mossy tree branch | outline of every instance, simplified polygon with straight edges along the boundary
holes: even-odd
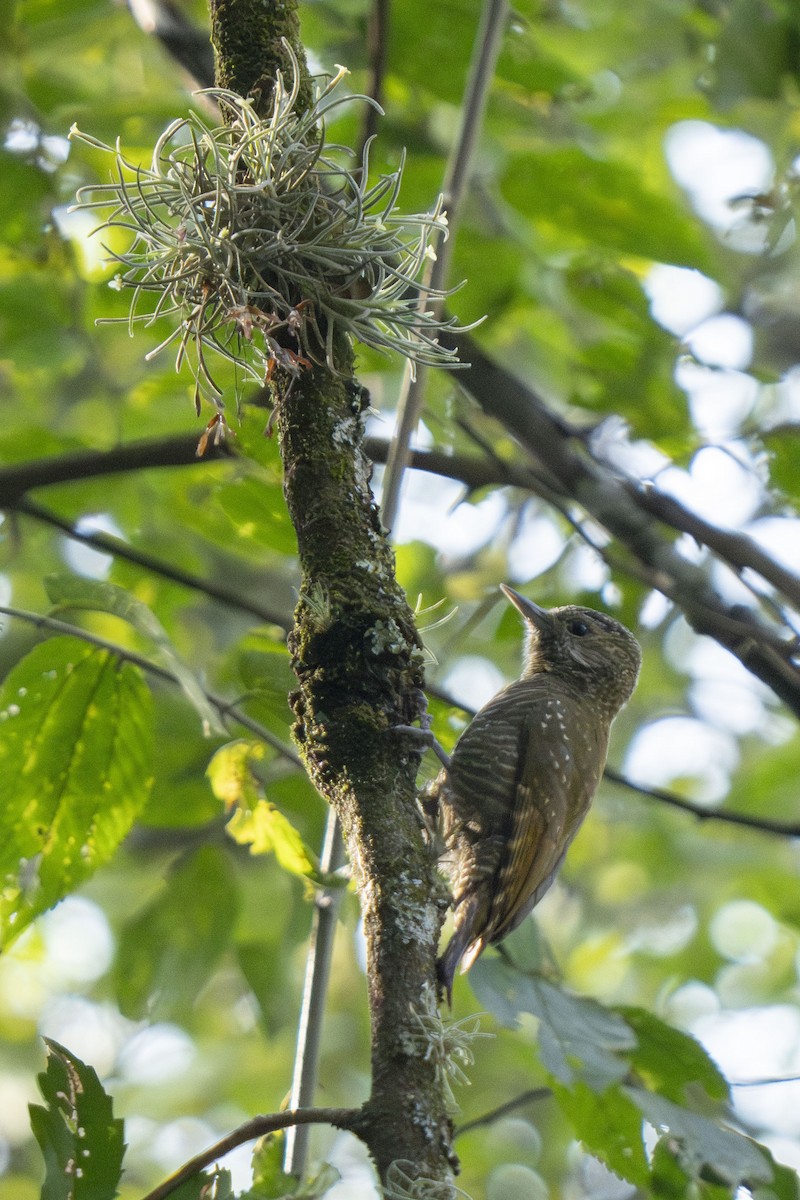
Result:
[[[312,780],[338,814],[359,884],[365,928],[372,1039],[372,1090],[354,1127],[369,1148],[382,1179],[395,1159],[411,1163],[415,1174],[436,1180],[446,1179],[452,1166],[451,1131],[444,1093],[433,1063],[419,1044],[419,1016],[436,1010],[435,959],[443,907],[435,866],[424,842],[414,793],[419,752],[390,730],[420,715],[423,677],[421,649],[411,612],[394,575],[394,559],[369,488],[370,464],[363,451],[363,415],[368,398],[354,378],[352,350],[342,336],[334,344],[335,372],[317,365],[294,378],[276,373],[276,409],[288,507],[297,533],[302,575],[301,594],[289,643],[299,687],[292,697],[296,737]],[[247,95],[255,90],[268,99],[269,81],[288,65],[281,38],[287,38],[302,64],[295,6],[254,0],[210,0],[218,84]]]
[[[351,378],[333,380],[318,368],[280,401],[278,422],[286,472],[285,491],[300,545],[305,584],[289,642],[300,687],[293,697],[298,740],[314,783],[336,809],[359,880],[366,936],[372,1039],[373,1084],[361,1131],[383,1176],[393,1159],[406,1159],[419,1165],[420,1173],[439,1179],[448,1166],[449,1123],[430,1063],[413,1050],[419,1025],[412,1014],[435,1007],[434,963],[441,917],[435,868],[422,839],[415,799],[416,752],[390,730],[419,716],[423,672],[412,616],[394,576],[394,562],[368,487],[369,467],[361,446],[361,416],[367,399]]]
[[[253,96],[256,101],[256,109],[262,117],[268,111],[277,70],[285,77],[291,79],[293,68],[285,43],[291,45],[296,55],[301,73],[299,102],[301,108],[309,108],[311,101],[311,84],[300,36],[300,28],[296,2],[276,0],[209,0],[211,23],[211,38],[215,56],[215,85],[235,92],[244,97]]]

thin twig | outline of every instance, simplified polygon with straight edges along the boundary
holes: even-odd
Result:
[[[179,686],[180,682],[172,672],[137,653],[79,627],[55,618],[10,606],[0,606],[0,613],[53,632],[73,636],[114,654],[122,660],[132,663],[150,675]],[[203,688],[203,694],[222,717],[226,717],[241,725],[274,749],[296,767],[302,768],[302,763],[295,751],[260,723],[251,718],[234,703],[230,702],[213,692]]]
[[[61,531],[71,539],[103,552],[125,560],[163,577],[258,618],[261,621],[287,629],[290,623],[285,614],[244,597],[235,590],[201,577],[138,549],[121,539],[102,532],[84,532],[68,519],[60,516],[37,502],[26,497],[20,497],[10,507],[15,511]]]
[[[528,1090],[482,1115],[467,1122],[457,1127],[454,1132],[454,1140],[466,1133],[478,1128],[487,1126],[511,1112],[530,1103],[552,1097],[552,1090],[545,1086]]]
[[[342,888],[317,891],[306,968],[302,1007],[299,1022],[290,1104],[293,1109],[303,1109],[312,1104],[317,1083],[323,1020],[328,988],[334,936]],[[334,810],[329,808],[324,842],[320,858],[320,871],[327,876],[337,871],[344,861],[344,846],[340,826]],[[285,1172],[301,1176],[305,1169],[308,1152],[309,1130],[308,1125],[296,1125],[287,1130],[285,1157]]]
[[[136,472],[147,469],[196,465],[233,458],[233,452],[229,443],[210,444],[202,459],[197,456],[198,434],[181,435],[144,439],[119,445],[108,450],[82,450],[4,466],[0,471],[0,508],[13,507],[16,500],[29,491],[37,488],[117,473]]]
[[[256,1116],[243,1124],[210,1147],[187,1162],[176,1172],[144,1196],[141,1200],[163,1200],[178,1189],[182,1184],[240,1145],[276,1131],[299,1125],[314,1124],[325,1124],[341,1130],[352,1130],[358,1122],[361,1110],[350,1108],[310,1108]]]
[[[431,264],[425,283],[435,298],[427,298],[423,292],[420,302],[441,313],[442,301],[435,295],[445,290],[452,246],[460,207],[469,177],[509,10],[508,0],[484,0],[464,96],[461,127],[447,166],[443,190],[448,224],[448,240],[439,243],[436,260]],[[410,441],[419,420],[424,394],[427,368],[418,363],[415,373],[407,362],[398,405],[397,424],[389,454],[382,492],[381,513],[384,526],[391,530],[396,516],[403,476],[407,465]]]
[[[382,108],[383,83],[388,59],[390,0],[373,0],[368,20],[367,42],[370,67],[370,76],[367,93]],[[367,143],[377,133],[379,116],[379,111],[374,105],[366,104],[364,108],[363,126],[356,161],[363,162],[363,153]]]
[[[622,787],[690,814],[702,822],[715,821],[746,827],[765,833],[785,837],[800,837],[800,821],[792,822],[760,817],[728,810],[710,809],[660,788],[637,784],[613,769],[606,767],[604,777]]]
[[[794,1075],[779,1077],[765,1077],[748,1080],[729,1080],[729,1086],[737,1088],[758,1087],[800,1082],[800,1075]]]
[[[552,1097],[552,1090],[547,1087],[531,1088],[489,1111],[456,1127],[453,1136],[454,1141],[468,1132],[488,1126],[512,1112],[531,1103]],[[771,1077],[740,1081],[729,1081],[731,1087],[741,1088],[765,1086],[796,1082],[800,1081],[800,1075],[781,1077]]]

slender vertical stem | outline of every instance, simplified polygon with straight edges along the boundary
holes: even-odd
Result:
[[[449,241],[440,241],[435,262],[431,266],[424,285],[433,292],[442,291],[446,285],[452,241],[459,208],[468,180],[475,148],[480,131],[509,8],[508,0],[485,0],[474,47],[466,89],[461,127],[447,166],[443,190],[450,237]],[[407,361],[401,389],[396,429],[389,452],[384,480],[381,510],[384,526],[390,530],[395,522],[403,476],[409,460],[411,438],[418,423],[424,395],[427,368],[419,363],[414,373]],[[420,306],[436,311],[442,309],[441,297],[429,302],[426,292],[421,292]]]
[[[322,1027],[327,994],[334,936],[341,894],[341,889],[329,889],[319,894],[314,911],[299,1024],[290,1105],[291,1110],[310,1107],[317,1083]],[[310,1128],[307,1124],[288,1127],[286,1137],[285,1168],[287,1173],[301,1176],[306,1166]],[[344,861],[344,848],[340,825],[334,811],[330,808],[328,816],[320,864],[324,873],[337,871]]]
[[[367,36],[369,51],[370,74],[367,92],[378,104],[382,105],[383,83],[388,61],[390,0],[373,0],[369,18]],[[357,155],[355,161],[360,163],[365,145],[369,138],[377,134],[380,114],[373,105],[364,105],[364,122]]]

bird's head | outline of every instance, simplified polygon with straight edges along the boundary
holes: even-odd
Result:
[[[547,672],[574,684],[577,690],[614,713],[625,704],[634,690],[641,663],[641,652],[638,642],[625,626],[609,615],[584,607],[571,605],[549,609],[542,608],[503,583],[501,589],[506,597],[519,611],[525,622],[527,636],[523,679]]]

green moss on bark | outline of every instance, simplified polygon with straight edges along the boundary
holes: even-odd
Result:
[[[434,995],[434,962],[444,907],[434,863],[423,840],[414,789],[419,750],[391,729],[419,717],[423,679],[421,648],[411,612],[394,574],[394,558],[369,488],[369,464],[362,449],[363,415],[368,398],[347,373],[335,377],[320,367],[301,376],[279,399],[277,420],[285,469],[285,495],[297,531],[304,581],[289,644],[299,687],[292,697],[297,738],[312,778],[340,816],[359,884],[367,945],[372,1037],[373,1088],[359,1129],[383,1177],[397,1158],[414,1162],[422,1175],[442,1180],[450,1170],[450,1127],[443,1093],[428,1060],[402,1051],[413,1034],[413,1012],[424,992]],[[349,347],[340,346],[338,361],[343,373],[351,366]],[[326,597],[322,619],[316,598]]]
[[[300,36],[300,28],[296,5],[268,0],[211,0],[211,38],[215,53],[215,70],[217,86],[229,89],[244,97],[256,96],[256,107],[262,116],[269,108],[276,71],[280,70],[286,80],[291,79],[293,69],[283,39],[291,45],[297,56],[301,74],[300,107],[308,107],[311,102],[311,86]]]

